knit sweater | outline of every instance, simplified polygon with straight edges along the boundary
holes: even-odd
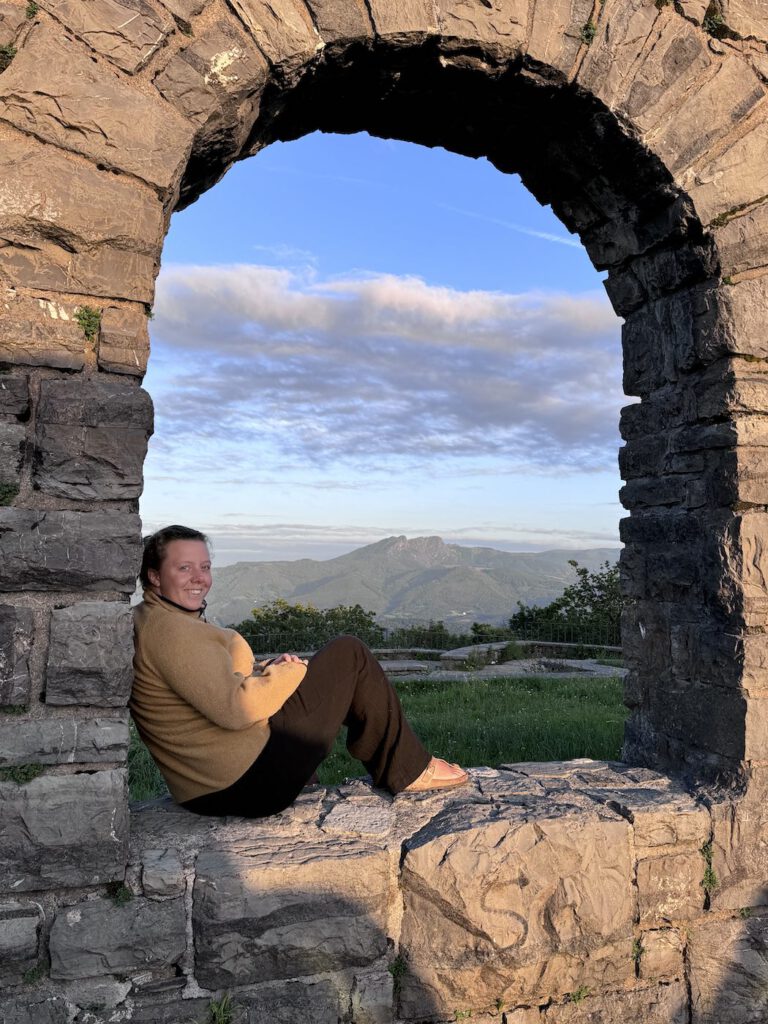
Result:
[[[239,632],[204,622],[197,612],[188,612],[163,600],[153,592],[146,589],[143,602],[134,609],[135,642],[134,675],[130,709],[140,735],[158,765],[174,798],[181,802],[228,787],[242,776],[262,751],[270,734],[268,720],[297,688],[307,670],[304,663],[256,664],[249,646]]]

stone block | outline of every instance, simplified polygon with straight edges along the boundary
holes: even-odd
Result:
[[[49,11],[75,35],[126,72],[136,73],[162,45],[174,28],[171,17],[161,18],[146,0],[91,0],[87,4],[76,0],[42,0],[40,6]]]
[[[727,348],[730,353],[751,357],[768,358],[768,331],[766,327],[764,311],[768,306],[768,280],[764,276],[752,279],[744,280],[732,286],[723,288],[721,297]]]
[[[84,366],[85,360],[86,340],[82,329],[74,319],[76,305],[55,303],[44,299],[29,299],[18,296],[9,288],[0,301],[0,362],[78,370]]]
[[[644,925],[669,921],[687,921],[699,917],[703,911],[705,894],[701,885],[705,868],[704,859],[698,850],[685,850],[679,853],[671,853],[639,860],[637,866],[637,880],[640,923]]]
[[[746,794],[739,799],[720,799],[712,804],[711,812],[713,824],[712,863],[716,884],[710,898],[712,909],[735,910],[768,905],[768,887],[764,884],[768,873],[768,844],[765,837],[768,830],[768,805],[765,800],[768,789],[768,773],[764,767],[754,768],[750,770],[749,785]]]
[[[144,894],[149,898],[160,899],[166,899],[183,895],[185,888],[185,881],[183,869],[178,852],[173,849],[167,849],[144,850],[142,854],[142,886]]]
[[[173,16],[176,21],[186,33],[191,34],[192,19],[198,16],[209,4],[212,0],[161,0],[162,6],[166,8]]]
[[[8,374],[0,374],[0,416],[12,416],[22,419],[27,417],[29,410],[29,384],[27,376],[12,376]]]
[[[394,1007],[393,974],[388,970],[355,975],[350,999],[352,1018],[356,1024],[390,1024],[394,1016]]]
[[[118,512],[37,511],[0,508],[0,591],[36,591],[69,590],[134,592],[141,555],[139,518],[135,514]]]
[[[31,995],[28,991],[20,995],[0,1000],[0,1019],[5,1024],[69,1024],[70,1018],[68,1006],[65,999],[57,996],[48,998]]]
[[[43,915],[42,910],[37,904],[27,904],[15,901],[0,903],[0,982],[4,984],[12,984],[20,982],[25,972],[36,965],[38,955],[40,930]]]
[[[438,0],[437,10],[441,36],[462,41],[487,44],[494,50],[501,50],[507,54],[519,52],[526,40],[529,11],[529,0],[492,0],[486,5],[470,6],[460,0]]]
[[[154,79],[155,87],[188,119],[199,125],[204,124],[210,118],[219,123],[224,115],[223,107],[230,107],[234,111],[246,100],[253,98],[251,106],[253,117],[258,109],[258,97],[267,81],[268,64],[254,42],[232,22],[222,20],[216,22],[187,47],[179,52]],[[247,135],[248,126],[240,134]]]
[[[30,681],[29,657],[33,634],[33,616],[29,609],[4,604],[0,604],[0,707],[9,706],[28,705],[30,701]]]
[[[0,720],[0,765],[87,763],[119,762],[126,760],[129,741],[128,720],[117,718],[88,718],[78,716],[70,718],[50,718],[20,721],[16,720]]]
[[[543,3],[539,0],[534,5],[533,14],[527,49],[529,57],[553,68],[567,75],[572,69],[577,56],[582,47],[581,32],[591,17],[593,8],[586,0],[559,0]]]
[[[657,27],[654,33],[654,25],[659,19],[659,13],[655,6],[638,0],[612,2],[608,0],[603,9],[596,35],[585,55],[576,79],[580,85],[596,95],[610,108],[614,109],[624,97],[631,86],[638,67],[641,63],[647,42],[659,32]],[[542,8],[540,18],[546,25],[546,5],[539,4]],[[552,35],[556,38],[556,29],[552,28]]]
[[[644,931],[641,938],[641,953],[638,964],[639,976],[643,981],[676,980],[684,978],[683,948],[683,940],[680,932],[675,929],[664,928]]]
[[[632,923],[635,911],[628,823],[591,805],[590,809],[566,808],[551,796],[545,801],[446,809],[406,843],[401,879],[405,898],[400,947],[409,965],[400,993],[400,1013],[405,1019],[442,1018],[459,1008],[491,1009],[499,998],[513,1006],[559,998],[585,985],[591,988],[620,987],[635,973],[632,958]]]
[[[125,604],[101,602],[85,602],[52,611],[50,641],[46,674],[46,703],[57,705],[71,704],[121,707],[126,705],[132,684],[133,622],[130,607]]]
[[[343,975],[337,975],[330,978],[319,979],[315,981],[302,981],[292,980],[277,984],[259,986],[236,1000],[247,1009],[247,1024],[294,1024],[298,1021],[310,1021],[314,1024],[336,1024],[348,1013],[350,979]],[[367,1023],[367,1018],[362,1017],[359,1024]],[[358,1024],[358,1018],[354,1017],[355,1024]],[[392,1019],[391,1012],[387,1024]]]
[[[724,224],[710,228],[715,238],[723,275],[733,275],[768,265],[768,203],[763,203],[731,219]]]
[[[681,176],[681,182],[687,189],[702,223],[708,223],[718,216],[734,211],[743,205],[763,200],[768,191],[768,170],[764,156],[768,138],[768,125],[763,118],[757,118],[742,137],[731,142],[711,159],[700,159],[696,166]]]
[[[274,65],[285,65],[291,69],[309,60],[323,45],[319,35],[314,27],[308,10],[300,0],[273,0],[272,4],[265,0],[231,0],[231,4],[248,29],[266,57]]]
[[[438,24],[434,4],[429,0],[401,0],[396,5],[389,0],[371,0],[368,4],[376,35],[396,43],[400,37],[404,43],[406,38],[413,35],[430,35],[438,32]]]
[[[689,1024],[688,996],[684,982],[678,982],[670,985],[612,993],[597,993],[588,996],[582,1001],[549,1006],[541,1018],[541,1024]],[[518,1024],[513,1016],[510,1021],[508,1016],[509,1024]],[[520,1024],[536,1024],[536,1021],[525,1021]]]
[[[26,26],[27,20],[24,7],[9,3],[0,3],[0,46],[12,45],[17,41],[21,28]]]
[[[41,23],[34,26],[18,55],[0,79],[0,119],[60,148],[81,154],[96,164],[131,174],[169,193],[180,179],[191,145],[192,129],[175,111],[154,97],[134,90],[94,61],[80,45],[49,23]],[[39,90],[39,70],[42,66],[47,69],[45,90]],[[135,145],[137,125],[141,125],[141,145]]]
[[[151,302],[165,225],[165,215],[160,197],[136,182],[125,182],[118,176],[71,160],[66,154],[25,137],[5,140],[0,155],[0,268],[16,283],[29,287]],[[40,166],[47,168],[44,178],[40,174]]]
[[[367,39],[373,37],[373,27],[364,0],[307,0],[307,5],[312,13],[313,18],[323,40],[328,43],[351,39]]]
[[[0,782],[0,891],[13,893],[66,886],[94,885],[123,877],[127,845],[127,791],[125,771],[104,771],[70,776],[42,776],[22,785],[11,782]]]
[[[688,944],[688,954],[693,1024],[758,1024],[768,1018],[768,959],[765,952],[768,947],[768,919],[759,916],[746,919],[724,920],[704,920],[690,930]]]
[[[33,470],[33,486],[42,493],[78,500],[121,500],[140,497],[143,483],[142,469],[153,424],[152,403],[148,393],[128,382],[92,380],[42,380],[36,420],[35,455]]]
[[[0,504],[9,505],[18,492],[20,485],[22,467],[26,444],[26,429],[24,425],[19,423],[0,423]]]
[[[204,850],[198,857],[194,894],[193,922],[196,956],[195,976],[204,987],[217,988],[305,976],[370,964],[386,951],[386,927],[389,861],[385,851],[350,838],[327,844],[264,838],[245,852]]]
[[[727,7],[727,24],[729,28],[743,38],[753,38],[764,42],[768,41],[768,18],[763,0],[728,0]]]
[[[159,970],[177,964],[186,950],[186,928],[184,902],[180,899],[159,903],[136,897],[121,905],[105,898],[61,908],[57,913],[50,933],[51,977],[57,980],[69,980],[113,974],[122,975],[148,970]]]
[[[149,340],[147,316],[144,310],[134,307],[107,307],[102,313],[99,335],[98,352],[98,364],[101,369],[113,372],[131,374],[142,378],[146,370],[149,353]]]

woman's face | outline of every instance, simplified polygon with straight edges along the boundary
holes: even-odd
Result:
[[[148,570],[148,575],[155,591],[164,597],[189,610],[198,610],[210,589],[212,582],[210,555],[206,544],[199,540],[183,540],[177,539],[168,543],[159,570]]]

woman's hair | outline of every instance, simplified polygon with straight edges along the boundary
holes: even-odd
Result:
[[[159,571],[161,564],[164,560],[168,544],[175,540],[198,540],[208,544],[208,537],[200,531],[179,525],[171,525],[155,532],[144,539],[144,545],[142,561],[139,578],[143,588],[150,588],[149,570]]]

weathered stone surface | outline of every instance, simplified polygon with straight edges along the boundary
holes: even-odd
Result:
[[[643,932],[641,940],[641,950],[638,962],[639,977],[645,981],[661,979],[665,980],[682,979],[684,975],[683,950],[683,940],[681,934],[676,929],[662,928]]]
[[[35,511],[0,508],[0,591],[26,590],[78,590],[95,591],[116,590],[133,593],[140,559],[140,527],[138,516],[130,513],[112,512]]]
[[[726,20],[728,27],[742,37],[747,38],[753,38],[764,41],[768,41],[768,17],[766,13],[764,0],[727,0],[726,8],[727,12]]]
[[[619,104],[632,84],[652,41],[658,34],[659,9],[641,0],[629,0],[629,2],[607,2],[603,9],[596,34],[585,56],[577,75],[577,81],[596,95],[608,106],[613,107]],[[541,19],[545,24],[545,11],[542,9]]]
[[[312,1024],[335,1024],[344,1017],[349,1005],[349,978],[337,976],[330,978],[320,979],[314,982],[290,981],[277,985],[262,986],[248,993],[241,1001],[247,1009],[248,1024],[294,1024],[299,1020],[312,1021]],[[366,1024],[366,1018],[362,1017],[359,1024]]]
[[[355,975],[351,994],[350,1003],[355,1024],[389,1024],[394,1015],[393,1008],[394,995],[393,986],[393,976],[390,970]]]
[[[102,54],[123,70],[133,73],[145,64],[162,44],[173,28],[172,19],[160,19],[157,13],[145,0],[89,0],[88,4],[76,0],[44,0],[40,5],[49,11],[79,38],[97,52]]]
[[[316,25],[321,36],[327,44],[343,39],[371,38],[373,34],[373,29],[365,2],[360,0],[307,0],[307,5],[312,13]]]
[[[203,986],[217,988],[320,973],[369,964],[386,951],[386,916],[389,861],[384,851],[351,839],[323,845],[263,840],[245,852],[205,851],[198,856],[194,895],[193,921],[196,953],[196,977]]]
[[[98,351],[98,364],[101,369],[113,372],[131,374],[142,378],[146,370],[149,353],[149,338],[146,312],[135,307],[107,307],[102,313],[100,325]]]
[[[77,307],[71,304],[58,304],[42,298],[36,300],[19,297],[11,290],[7,290],[0,301],[0,362],[40,365],[75,370],[83,368],[85,358],[86,339],[81,328],[74,318]]]
[[[50,998],[42,998],[25,992],[21,995],[0,1001],[0,1018],[4,1024],[69,1024],[70,1016],[66,1001],[58,996]]]
[[[29,656],[32,644],[33,628],[33,618],[30,610],[0,603],[0,706],[29,705],[31,683],[29,665]]]
[[[5,46],[12,45],[16,42],[21,28],[26,24],[27,20],[25,10],[23,7],[8,3],[0,3],[0,46]]]
[[[171,966],[180,960],[186,950],[186,932],[183,899],[157,903],[136,897],[119,906],[109,899],[84,902],[58,911],[50,934],[51,977],[55,979],[76,979],[111,974],[122,974]]]
[[[40,907],[35,904],[27,904],[14,901],[0,904],[0,982],[6,984],[19,982],[26,971],[36,964],[38,953],[40,928],[43,915]]]
[[[28,721],[0,720],[0,765],[5,765],[115,762],[125,760],[128,751],[129,733],[127,720],[118,718],[87,718],[79,716],[71,718],[51,718]]]
[[[0,79],[0,118],[58,147],[84,155],[100,165],[132,174],[164,190],[172,189],[180,177],[190,149],[192,129],[184,120],[157,99],[129,88],[101,65],[94,63],[78,44],[46,23],[35,26],[18,55]],[[142,145],[134,145],[136,124],[141,124]],[[45,88],[41,88],[38,72],[41,67],[46,67]]]
[[[14,416],[20,419],[26,418],[29,410],[29,384],[27,376],[13,376],[9,374],[0,374],[0,416]]]
[[[22,785],[11,782],[0,782],[0,891],[19,892],[68,886],[91,885],[123,877],[128,825],[125,771],[105,771],[96,773],[67,776],[44,776]]]
[[[482,41],[495,47],[500,46],[510,53],[520,49],[526,38],[528,22],[529,0],[494,0],[487,4],[469,5],[461,0],[438,0],[437,7],[441,35],[462,40]]]
[[[185,889],[185,881],[182,865],[177,851],[173,849],[167,849],[144,850],[142,854],[142,886],[145,895],[151,898],[165,899],[182,895]]]
[[[401,946],[409,965],[400,999],[401,1013],[406,1019],[446,1015],[455,1007],[492,1008],[498,998],[515,1005],[564,995],[580,987],[620,987],[634,972],[631,953],[635,901],[629,876],[629,824],[623,820],[568,808],[564,807],[554,800],[527,808],[526,803],[445,810],[405,844],[402,880],[404,900]]]
[[[258,100],[268,76],[268,64],[251,39],[233,23],[221,20],[215,23],[188,47],[180,51],[154,80],[155,86],[165,98],[196,126],[211,120],[215,126],[232,121],[228,126],[241,147],[258,112]],[[195,143],[195,151],[202,149],[199,138]]]
[[[9,504],[18,491],[20,485],[21,471],[25,451],[26,429],[22,423],[0,423],[0,492],[3,498],[2,504]]]
[[[191,32],[192,19],[198,16],[209,4],[212,0],[159,0],[162,4],[172,15],[185,32]]]
[[[726,276],[740,273],[749,270],[768,266],[768,203],[763,203],[719,226],[713,228],[723,272]]]
[[[529,56],[535,60],[552,67],[565,74],[569,73],[582,46],[581,32],[592,16],[593,6],[586,0],[559,0],[555,2],[543,3],[539,0],[534,5],[533,16],[527,49]]]
[[[705,224],[721,214],[727,214],[742,205],[762,200],[768,193],[768,171],[763,158],[768,142],[768,125],[763,118],[756,118],[743,136],[731,142],[710,161],[701,161],[681,177],[690,194],[698,215]]]
[[[730,352],[738,355],[768,357],[768,331],[766,331],[764,311],[768,302],[768,277],[759,277],[754,279],[741,281],[732,286],[722,288],[720,297],[723,319],[724,346]]]
[[[566,1003],[562,1005],[549,1007],[540,1019],[542,1024],[688,1024],[688,998],[684,982],[670,985],[624,992],[588,994],[583,1001]],[[516,1018],[508,1016],[508,1024],[517,1024]],[[536,1021],[521,1021],[521,1024],[536,1024]]]
[[[126,705],[132,683],[133,625],[131,610],[127,604],[100,602],[83,602],[51,612],[50,642],[46,675],[46,703],[58,705],[73,704],[117,707]]]
[[[34,288],[152,301],[153,287],[165,225],[165,213],[158,197],[136,183],[125,183],[110,174],[73,162],[53,148],[24,140],[5,140],[0,153],[0,266],[19,283]],[[44,178],[40,176],[40,166],[47,168]]]
[[[726,1020],[731,1024],[760,1024],[768,1014],[768,961],[765,950],[768,945],[768,921],[762,917],[752,917],[747,919],[725,920],[704,920],[691,929],[688,943],[689,973],[694,1024],[720,1024]]]
[[[271,63],[277,65],[285,64],[292,67],[308,60],[323,44],[313,25],[308,10],[300,0],[279,0],[270,4],[265,0],[231,0],[231,4],[252,34],[259,47]]]
[[[147,392],[129,383],[95,380],[47,380],[42,382],[36,420],[35,459],[33,470],[33,486],[44,493],[80,500],[98,499],[115,500],[140,497],[143,483],[142,468],[153,426],[152,402]]]
[[[385,0],[371,0],[368,4],[376,35],[396,41],[397,37],[414,33],[433,34],[438,31],[438,27],[435,6],[430,0],[402,0],[395,6]]]
[[[748,790],[741,799],[720,799],[714,802],[711,809],[713,825],[712,852],[712,866],[717,884],[710,896],[712,908],[737,910],[743,907],[760,907],[768,905],[768,887],[764,884],[768,872],[768,845],[765,840],[768,823],[768,805],[766,801],[768,782],[766,769],[752,767]]]

